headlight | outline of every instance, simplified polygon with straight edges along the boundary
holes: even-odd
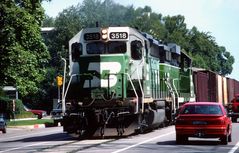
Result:
[[[107,39],[108,37],[108,33],[107,29],[103,29],[101,30],[102,38],[103,39]]]

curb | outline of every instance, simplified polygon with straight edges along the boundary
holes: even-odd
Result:
[[[10,119],[10,121],[18,121],[31,120],[37,120],[37,118],[22,118],[20,119]]]
[[[33,125],[34,130],[35,129],[40,128],[46,128],[45,124],[37,124]]]
[[[12,128],[16,128],[29,129],[33,129],[46,128],[45,124],[34,124],[34,125],[20,126],[8,126],[6,127]]]

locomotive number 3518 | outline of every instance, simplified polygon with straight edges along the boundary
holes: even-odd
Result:
[[[111,32],[110,35],[110,39],[127,39],[128,37],[128,36],[127,32]]]

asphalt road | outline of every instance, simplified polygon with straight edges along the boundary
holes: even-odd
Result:
[[[72,138],[66,134],[62,132],[62,127],[56,127],[40,129],[36,129],[30,130],[31,129],[8,128],[7,134],[0,134],[0,153],[10,152],[11,153],[67,153],[65,152],[72,153],[80,152],[85,153],[119,153],[123,152],[132,153],[239,153],[239,123],[233,123],[233,128],[232,141],[227,145],[221,145],[219,139],[202,139],[190,138],[188,143],[183,145],[176,145],[175,140],[175,133],[174,126],[170,126],[165,128],[155,130],[149,133],[129,136],[120,138],[116,137],[106,137],[103,139],[97,136],[91,139],[85,140],[77,140]]]

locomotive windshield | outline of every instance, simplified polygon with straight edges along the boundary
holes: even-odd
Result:
[[[86,50],[88,54],[114,54],[125,53],[126,51],[126,42],[120,41],[110,41],[108,42],[92,42],[87,44],[86,46]]]

